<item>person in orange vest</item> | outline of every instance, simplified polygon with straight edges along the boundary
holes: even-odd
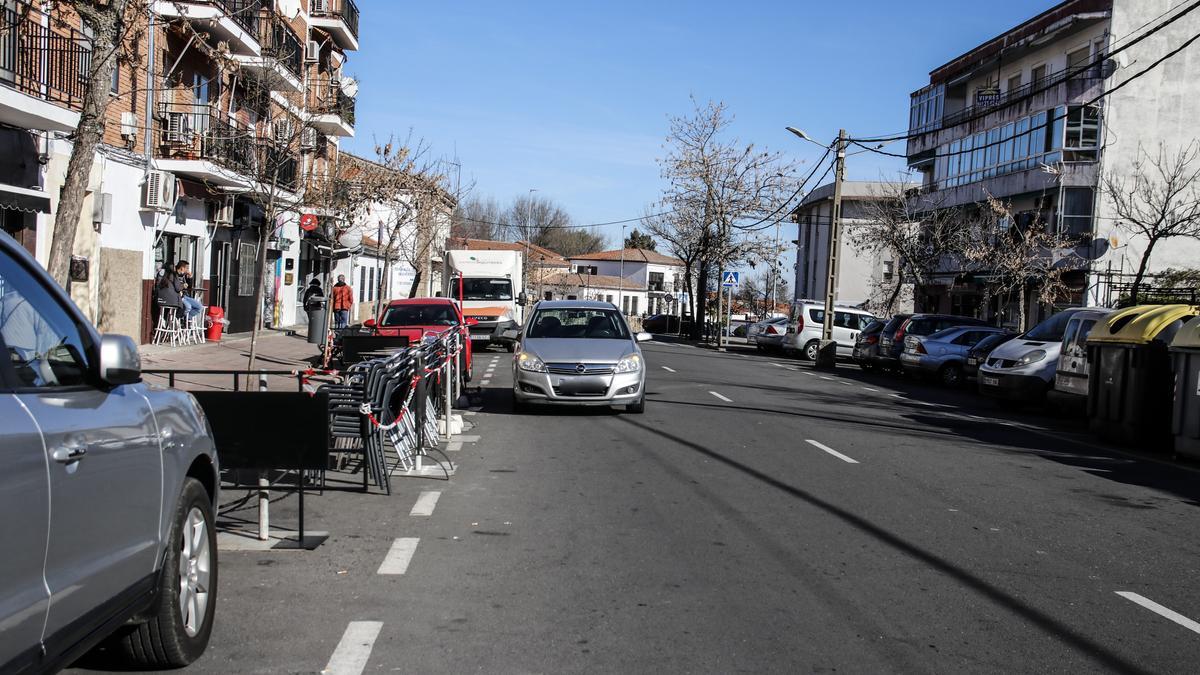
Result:
[[[338,275],[337,281],[332,290],[332,308],[334,312],[335,324],[335,328],[344,328],[348,327],[349,317],[349,312],[353,302],[353,291],[352,287],[345,283],[345,275]]]

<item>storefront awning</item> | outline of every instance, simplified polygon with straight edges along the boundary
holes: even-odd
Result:
[[[50,213],[50,201],[46,193],[41,191],[0,183],[0,209],[14,210],[26,213]]]

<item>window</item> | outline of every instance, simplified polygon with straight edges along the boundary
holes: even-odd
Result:
[[[243,242],[238,245],[238,273],[237,296],[242,297],[250,297],[254,295],[257,286],[256,261],[256,245],[249,243]]]
[[[1011,94],[1016,90],[1020,88],[1022,83],[1022,73],[1017,73],[1009,77],[1007,84],[1007,92]]]
[[[81,331],[71,316],[36,279],[25,272],[15,260],[0,251],[0,344],[7,353],[19,384],[28,387],[74,386],[87,384],[89,370],[87,356],[89,344],[85,333]]]
[[[512,283],[510,279],[504,278],[463,278],[462,283],[463,300],[513,300]]]
[[[639,298],[636,296],[631,297],[631,303],[632,315],[638,315],[638,302]]]
[[[451,306],[447,304],[427,305],[418,305],[405,304],[388,307],[380,325],[384,327],[415,326],[447,326],[458,325],[457,317]]]
[[[358,300],[360,303],[366,301],[366,290],[367,286],[366,277],[366,267],[360,267],[359,294]]]
[[[605,301],[611,304],[613,303],[613,295],[609,294],[605,296]]]
[[[1097,157],[1099,136],[1099,120],[1100,112],[1098,106],[1071,106],[1067,111],[1064,147],[1065,151],[1064,161],[1095,161]]]
[[[1041,64],[1033,67],[1031,70],[1031,84],[1036,87],[1038,82],[1047,76],[1047,68],[1046,64]]]
[[[553,291],[545,291],[544,294],[543,299],[547,301],[553,300]]]
[[[884,262],[883,280],[888,281],[893,280],[894,272],[894,261],[889,260]]]
[[[1084,46],[1067,54],[1067,67],[1069,72],[1073,73],[1082,68],[1086,67],[1090,60],[1090,46]]]
[[[622,313],[629,316],[629,302],[630,298],[626,295],[622,300]]]
[[[368,279],[369,283],[367,293],[367,297],[368,301],[374,301],[375,297],[375,277],[376,269],[371,267],[368,273]]]
[[[119,61],[114,64],[110,86],[110,92],[113,94],[120,94],[120,78],[121,70]]]
[[[985,177],[991,177],[995,175],[997,162],[1000,148],[999,145],[1001,128],[996,128],[987,132],[986,138],[985,155]]]
[[[664,273],[660,272],[649,272],[649,290],[658,291],[664,291]]]
[[[1093,211],[1093,192],[1091,188],[1081,187],[1065,187],[1062,194],[1062,218],[1061,233],[1068,236],[1075,236],[1079,237],[1090,234],[1093,229],[1092,221]]]
[[[624,339],[630,338],[625,323],[614,310],[577,308],[541,309],[531,318],[528,338],[559,338]]]
[[[940,124],[944,107],[944,85],[939,84],[930,86],[915,93],[911,96],[910,115],[910,131],[921,132],[937,128]]]

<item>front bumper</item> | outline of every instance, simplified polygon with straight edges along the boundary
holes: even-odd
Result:
[[[514,340],[505,338],[502,335],[504,331],[511,329],[518,329],[519,327],[515,321],[504,321],[500,322],[482,322],[469,327],[470,340],[474,343],[499,344],[508,344],[514,342]]]
[[[997,372],[991,369],[980,368],[977,373],[978,390],[981,394],[1001,399],[1017,401],[1035,401],[1043,398],[1048,387],[1046,381],[1035,375]]]
[[[927,355],[923,355],[906,352],[902,352],[899,359],[900,365],[907,371],[918,373],[935,373],[941,364],[939,362]]]
[[[514,371],[513,396],[524,402],[560,405],[589,406],[623,405],[637,402],[644,394],[644,369],[638,372],[595,375],[572,375],[532,372],[516,367]]]

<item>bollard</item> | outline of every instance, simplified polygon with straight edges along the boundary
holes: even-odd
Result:
[[[258,480],[259,491],[258,492],[259,529],[258,538],[262,541],[269,541],[269,482],[267,474],[265,470],[260,470]],[[264,392],[268,390],[267,377],[265,373],[260,372],[258,379],[259,391]]]

